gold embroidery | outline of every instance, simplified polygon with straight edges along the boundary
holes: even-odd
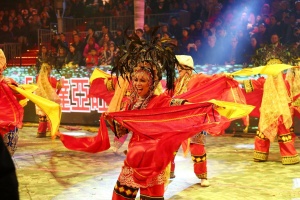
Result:
[[[296,164],[300,162],[300,159],[298,154],[297,154],[293,156],[286,156],[282,157],[282,164],[287,165],[292,164]]]
[[[254,154],[253,156],[254,160],[260,161],[264,161],[268,160],[268,153],[257,151],[255,149]]]
[[[114,91],[115,89],[113,84],[113,80],[111,79],[112,80],[107,80],[105,83],[108,91]]]
[[[248,93],[253,92],[254,88],[253,89],[252,81],[250,80],[244,80],[243,82],[246,93]]]

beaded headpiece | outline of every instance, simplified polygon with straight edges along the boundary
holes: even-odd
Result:
[[[159,27],[154,27],[152,32],[150,41],[145,40],[140,38],[134,33],[131,35],[127,35],[127,30],[125,30],[126,43],[124,45],[119,47],[120,51],[114,60],[113,66],[112,73],[116,73],[117,76],[121,76],[129,80],[136,71],[142,67],[149,69],[152,74],[154,85],[155,85],[162,79],[163,73],[166,77],[166,86],[168,90],[172,90],[174,87],[175,67],[178,63],[174,51],[175,46],[171,42],[171,40],[167,39],[161,39],[156,37],[156,33]]]

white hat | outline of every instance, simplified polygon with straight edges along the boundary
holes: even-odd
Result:
[[[192,69],[194,69],[194,65],[193,58],[191,56],[187,55],[176,55],[177,61],[178,59],[179,64],[187,66],[191,68]]]
[[[4,67],[6,64],[6,58],[3,51],[2,50],[1,48],[0,51],[0,69],[4,68]]]

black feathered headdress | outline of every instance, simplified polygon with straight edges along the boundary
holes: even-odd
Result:
[[[134,68],[143,66],[151,69],[150,71],[154,72],[154,82],[158,83],[162,78],[164,74],[166,77],[166,86],[168,90],[172,90],[174,87],[175,67],[178,63],[174,51],[175,46],[171,42],[169,39],[165,40],[161,40],[160,38],[156,37],[156,33],[159,27],[154,27],[152,32],[152,36],[150,41],[145,40],[140,38],[134,33],[131,35],[127,35],[127,29],[125,32],[126,41],[125,45],[119,47],[120,50],[114,59],[112,73],[114,73],[118,76],[122,76],[123,78],[130,79],[135,70]]]

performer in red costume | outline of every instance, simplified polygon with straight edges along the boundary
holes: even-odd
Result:
[[[299,72],[295,73],[294,69],[289,69],[287,74],[283,74],[278,69],[288,65],[282,64],[282,61],[272,54],[273,58],[268,60],[265,67],[271,70],[264,70],[267,71],[278,71],[278,73],[266,77],[261,77],[257,79],[242,80],[238,81],[243,85],[247,104],[257,106],[249,116],[255,117],[259,117],[259,124],[254,143],[255,148],[254,151],[254,161],[259,162],[267,161],[269,153],[270,143],[277,139],[278,141],[280,152],[282,159],[282,164],[287,165],[300,163],[300,159],[294,145],[295,139],[296,138],[293,127],[293,118],[295,109],[297,108],[294,103],[299,100],[300,91]],[[280,54],[278,48],[276,53]],[[270,50],[269,53],[274,52]]]
[[[176,130],[185,129],[179,124],[180,128],[173,124],[173,128],[168,126],[162,115],[164,108],[185,104],[186,100],[173,98],[167,95],[154,95],[154,91],[161,79],[163,70],[167,71],[167,88],[172,90],[175,71],[176,57],[171,49],[164,48],[155,43],[149,43],[136,38],[133,35],[128,46],[127,51],[120,51],[119,57],[116,58],[116,64],[112,71],[126,79],[132,80],[132,92],[121,110],[123,111],[148,110],[148,115],[154,121],[158,121],[164,126],[168,127],[167,133],[159,134],[160,128],[151,126],[152,130],[150,135],[146,134],[145,128],[142,132],[132,130],[132,136],[128,145],[128,152],[123,166],[117,182],[115,186],[112,199],[116,200],[135,199],[138,190],[140,190],[140,199],[163,199],[165,187],[165,183],[169,177],[165,169],[172,157],[172,150],[175,150],[184,138],[188,138],[189,133],[180,135],[171,132]],[[118,138],[122,137],[130,131],[111,117],[118,114],[106,113],[108,121],[112,129]],[[150,109],[161,108],[161,115],[154,115]],[[174,112],[173,117],[184,120],[184,116],[179,115]],[[165,141],[163,146],[158,145],[159,143]],[[159,164],[154,160],[161,160]],[[164,151],[169,151],[165,155]],[[165,137],[169,139],[162,139]]]
[[[8,85],[13,85],[17,86],[18,84],[12,79],[4,76],[3,73],[6,68],[6,58],[2,50],[0,48],[0,111],[1,109],[0,116],[0,134],[4,141],[5,145],[8,149],[10,154],[13,155],[16,150],[17,146],[18,136],[18,129],[22,127],[22,123],[24,111],[22,106],[20,105],[19,100],[25,99],[25,97],[11,89]]]
[[[40,96],[47,99],[57,103],[59,104],[60,103],[60,99],[58,95],[60,91],[61,87],[61,82],[59,81],[55,78],[50,76],[52,68],[50,64],[46,63],[43,63],[36,81],[37,83],[38,89],[35,91],[36,95]],[[39,123],[37,135],[37,138],[46,137],[46,133],[49,128],[50,124],[48,122],[47,116],[37,105],[36,108],[36,113],[39,117]]]
[[[140,199],[164,199],[165,184],[169,178],[169,174],[166,169],[173,157],[173,153],[183,141],[198,133],[203,130],[210,130],[210,128],[219,126],[220,114],[216,111],[219,107],[221,112],[227,109],[225,105],[215,106],[215,103],[210,102],[190,104],[183,99],[173,98],[165,94],[157,95],[154,94],[155,89],[162,78],[163,71],[166,75],[166,88],[171,91],[174,87],[175,67],[178,63],[173,50],[163,41],[153,38],[149,42],[141,39],[134,34],[128,38],[128,42],[125,47],[120,48],[119,54],[115,58],[112,72],[123,79],[128,80],[130,85],[132,85],[132,92],[127,100],[119,112],[107,112],[103,114],[100,120],[100,128],[97,136],[87,138],[77,138],[70,136],[62,135],[61,139],[67,148],[75,150],[91,152],[99,152],[110,148],[108,135],[104,119],[106,119],[117,137],[121,137],[132,130],[132,136],[128,145],[128,150],[121,173],[115,186],[112,199],[117,200],[134,199],[140,189]],[[232,113],[233,110],[227,113]]]
[[[229,78],[224,74],[220,74],[208,75],[201,73],[193,74],[194,66],[193,60],[191,56],[185,55],[175,55],[179,63],[177,67],[179,73],[179,77],[175,83],[175,88],[173,93],[167,93],[175,98],[183,97],[192,102],[205,101],[213,99],[216,99],[230,102],[234,102],[244,104],[246,102],[241,90],[238,86],[238,82]],[[209,186],[209,182],[207,179],[207,160],[204,141],[206,132],[202,131],[194,136],[188,140],[182,143],[182,147],[185,155],[190,150],[193,162],[194,162],[194,171],[196,175],[201,181],[201,186],[205,187]],[[223,118],[222,119],[219,126],[222,127],[218,135],[223,134],[225,130],[230,124],[230,120]],[[175,152],[173,161],[171,163],[171,171],[170,178],[174,178],[175,164],[174,160],[177,152]],[[246,118],[244,118],[244,123],[248,126],[248,122]],[[215,132],[211,130],[207,132]],[[191,93],[195,93],[192,96]]]
[[[194,63],[192,57],[187,55],[176,55],[177,61],[178,59],[179,64],[177,68],[179,73],[179,77],[175,83],[175,87],[174,92],[172,96],[178,96],[194,88],[193,87],[197,84],[202,84],[211,80],[217,77],[217,75],[213,76],[206,75],[202,73],[198,74],[193,74],[194,67]],[[192,160],[194,163],[194,172],[197,177],[201,180],[201,187],[207,187],[210,185],[207,179],[207,160],[205,148],[205,136],[206,132],[202,131],[192,137],[183,144],[184,153],[187,153],[190,149]],[[178,151],[174,152],[174,157],[171,163],[170,178],[175,178],[175,158]]]

